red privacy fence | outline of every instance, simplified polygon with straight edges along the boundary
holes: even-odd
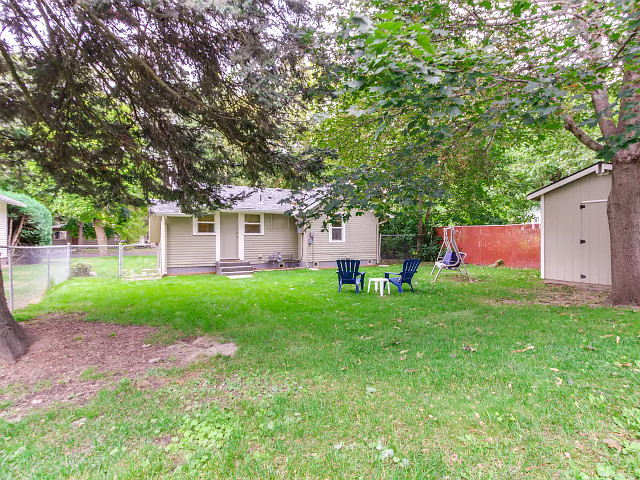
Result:
[[[480,265],[490,265],[501,259],[504,266],[519,268],[540,268],[540,224],[513,224],[506,225],[456,226],[456,242],[461,252],[467,253],[465,263]],[[438,228],[438,234],[442,237],[442,228]]]

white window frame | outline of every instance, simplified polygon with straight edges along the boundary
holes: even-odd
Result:
[[[264,213],[251,213],[245,212],[243,216],[242,231],[244,235],[251,236],[264,235]],[[246,215],[260,215],[260,233],[246,233],[246,224],[253,225],[257,225],[257,223],[251,222],[247,222]]]
[[[214,222],[208,221],[199,221],[199,216],[193,216],[193,235],[216,235],[217,231],[218,217],[214,214],[208,214],[214,216]],[[214,224],[213,232],[198,232],[198,224]]]
[[[59,231],[57,231],[53,232],[53,239],[56,240],[67,240],[67,231],[61,230]],[[57,235],[57,239],[56,237]]]
[[[334,227],[333,223],[332,221],[329,225],[329,242],[332,243],[344,243],[346,240],[346,229],[345,227],[346,225],[343,219],[341,222],[342,226],[340,227]],[[333,230],[341,230],[342,234],[340,240],[334,240],[333,237]]]

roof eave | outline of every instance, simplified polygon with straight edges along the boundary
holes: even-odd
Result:
[[[23,203],[19,201],[5,195],[0,195],[0,202],[1,202],[15,206],[20,207],[25,207],[27,206]]]
[[[539,201],[543,195],[592,173],[602,174],[606,171],[612,171],[612,165],[601,162],[598,162],[575,173],[543,187],[535,191],[528,194],[526,198],[533,201]]]

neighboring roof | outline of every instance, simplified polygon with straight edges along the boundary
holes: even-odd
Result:
[[[599,175],[605,174],[613,168],[612,164],[607,164],[602,162],[598,162],[594,164],[570,175],[528,194],[527,197],[528,200],[539,200],[541,196],[547,193],[590,174],[595,173]]]
[[[20,202],[2,194],[0,194],[0,202],[6,203],[12,205],[20,207],[26,207],[25,203]]]
[[[289,189],[275,188],[261,188],[241,186],[229,186],[224,188],[224,195],[229,198],[241,195],[246,195],[244,198],[235,202],[232,209],[238,211],[255,211],[260,212],[283,213],[291,208],[291,203],[280,203],[280,201],[288,198],[291,193]],[[176,202],[158,202],[150,207],[150,212],[157,215],[163,216],[182,215],[181,209]]]

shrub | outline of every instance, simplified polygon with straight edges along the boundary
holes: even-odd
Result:
[[[85,277],[90,276],[93,266],[89,263],[74,263],[71,268],[71,277]]]
[[[24,218],[22,228],[19,237],[18,243],[22,245],[50,245],[52,240],[52,216],[48,209],[38,201],[27,195],[9,192],[0,192],[8,196],[25,204],[27,207],[19,207],[8,204],[8,217],[13,220],[13,225],[17,225],[22,217]],[[10,236],[13,233],[9,232]]]

